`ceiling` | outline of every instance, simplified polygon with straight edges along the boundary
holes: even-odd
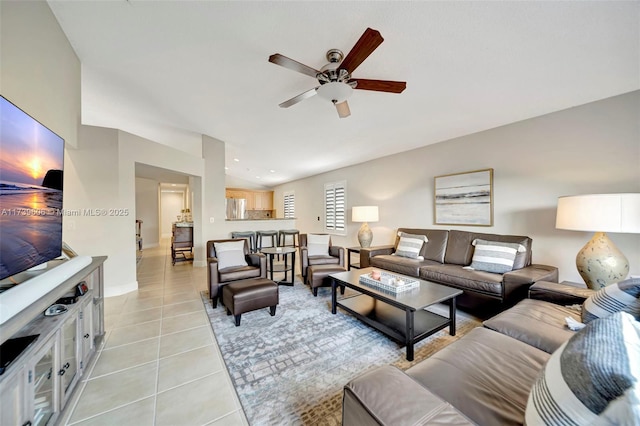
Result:
[[[640,1],[608,1],[530,2],[522,1],[426,2],[212,1],[48,1],[82,64],[82,123],[92,125],[118,128],[199,156],[202,133],[226,142],[227,177],[255,185],[272,186],[304,177],[640,89]],[[326,63],[325,51],[337,47],[347,53],[368,26],[380,31],[385,40],[354,73],[354,77],[407,81],[407,89],[400,94],[356,90],[349,100],[351,116],[340,120],[332,104],[316,96],[284,110],[278,104],[318,85],[313,78],[273,64],[266,59],[276,52],[319,70]]]

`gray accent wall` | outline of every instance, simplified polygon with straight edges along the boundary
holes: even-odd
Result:
[[[593,193],[640,192],[640,91],[618,96],[496,128],[281,185],[275,188],[274,199],[277,208],[282,208],[283,192],[295,190],[297,226],[302,232],[323,232],[323,188],[325,183],[347,180],[348,232],[347,237],[335,236],[332,240],[338,245],[357,246],[357,234],[360,224],[351,222],[351,206],[378,205],[380,221],[369,225],[374,233],[373,245],[392,244],[397,227],[458,229],[492,233],[527,235],[533,238],[533,262],[559,266],[561,280],[582,281],[575,267],[575,256],[591,237],[592,233],[555,230],[556,205],[558,196]],[[494,225],[490,227],[434,226],[433,202],[434,176],[494,168]],[[631,274],[640,275],[640,234],[610,234],[611,238],[629,259]]]

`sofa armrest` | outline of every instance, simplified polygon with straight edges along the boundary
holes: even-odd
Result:
[[[582,304],[587,298],[595,292],[594,290],[584,287],[578,287],[570,285],[555,283],[557,282],[539,281],[529,288],[529,298],[546,301],[560,305]]]
[[[329,249],[329,253],[331,256],[339,258],[339,265],[343,267],[345,266],[345,250],[343,247],[337,246],[330,246]]]
[[[260,267],[260,278],[266,278],[266,263],[267,259],[265,254],[261,253],[253,253],[246,255],[247,261],[250,266]]]
[[[343,400],[343,417],[342,422],[343,426],[380,425],[423,425],[430,424],[469,425],[473,424],[452,406],[435,395],[397,368],[390,366],[383,366],[360,376],[352,380],[344,387]]]
[[[207,271],[210,298],[213,300],[218,296],[218,286],[219,282],[218,263],[218,259],[215,257],[208,257],[207,262],[208,266]]]
[[[370,259],[375,256],[380,255],[391,255],[394,251],[395,245],[387,245],[385,246],[378,246],[367,248],[361,248],[359,253],[360,259],[360,267],[365,268],[370,266]]]
[[[503,275],[503,283],[504,289],[503,300],[508,300],[512,294],[521,293],[518,297],[519,299],[526,298],[529,286],[538,281],[557,281],[558,277],[558,268],[553,266],[537,264],[533,264],[526,267],[516,270],[508,272]]]

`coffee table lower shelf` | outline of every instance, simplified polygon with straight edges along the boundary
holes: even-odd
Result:
[[[355,316],[355,317],[401,344],[407,346],[407,360],[413,361],[413,345],[452,324],[451,319],[425,310],[406,311],[364,294],[338,300],[336,305]],[[452,329],[452,335],[455,335],[455,328]]]

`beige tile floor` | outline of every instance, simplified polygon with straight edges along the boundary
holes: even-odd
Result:
[[[188,262],[172,265],[167,242],[163,241],[161,248],[145,249],[137,271],[139,290],[105,300],[105,319],[106,337],[93,365],[83,379],[61,423],[65,425],[215,425],[248,425],[223,361],[200,298],[200,291],[206,289],[206,268],[195,268]]]

